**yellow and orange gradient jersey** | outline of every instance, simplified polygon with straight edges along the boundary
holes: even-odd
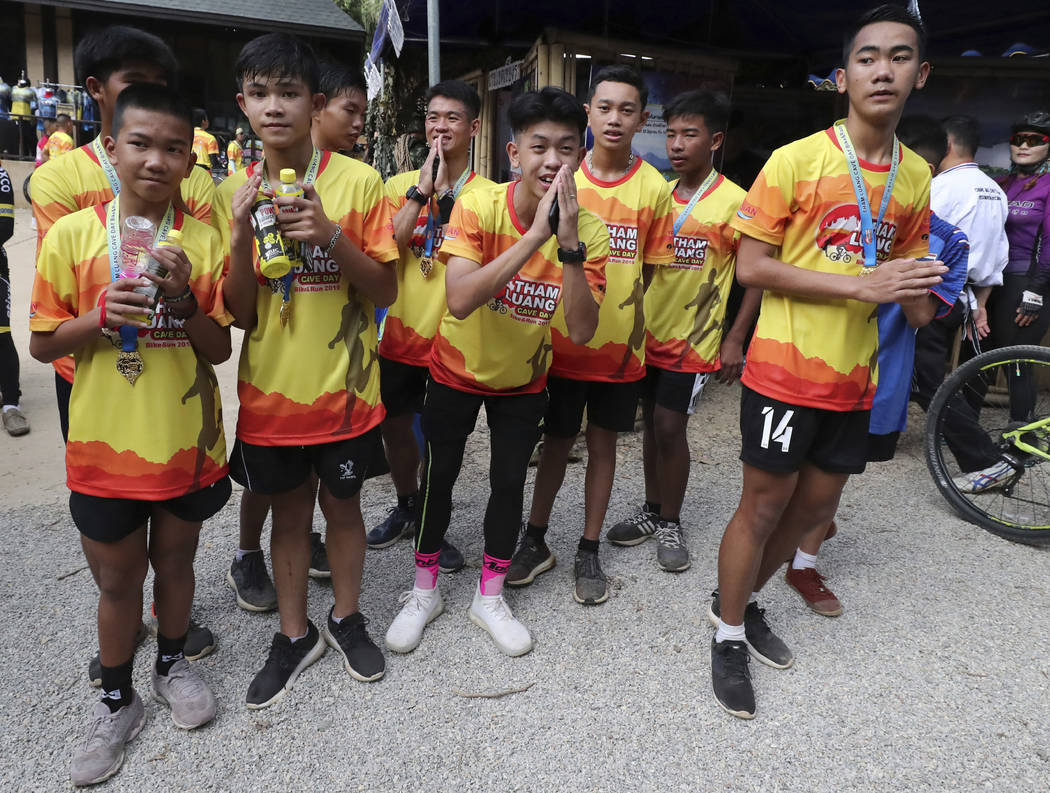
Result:
[[[591,174],[585,162],[575,175],[579,204],[604,221],[609,232],[609,256],[606,271],[606,296],[601,308],[597,332],[587,345],[574,345],[569,338],[562,313],[557,313],[552,324],[554,352],[550,375],[579,380],[633,382],[644,376],[645,342],[644,293],[642,264],[663,265],[673,262],[673,220],[670,191],[666,181],[656,169],[639,157],[625,177],[613,182],[600,181]]]
[[[552,350],[551,321],[562,300],[562,264],[558,261],[556,237],[552,236],[527,261],[496,297],[460,321],[445,310],[431,349],[430,375],[438,382],[461,391],[483,394],[537,393],[545,388]],[[485,266],[520,240],[527,231],[514,210],[514,191],[520,188],[519,181],[472,191],[456,202],[439,256],[446,262],[453,256],[465,258]],[[609,253],[607,232],[600,218],[581,208],[578,222],[579,238],[587,247],[587,259],[583,265],[591,293],[601,305],[604,296],[606,263]]]
[[[340,266],[317,245],[304,250],[305,263],[292,271],[291,317],[285,326],[281,322],[282,290],[280,281],[269,281],[259,273],[256,245],[253,237],[253,257],[258,285],[256,291],[256,325],[245,334],[239,366],[237,437],[246,442],[266,446],[315,445],[358,436],[377,426],[385,415],[380,400],[375,304],[354,288]],[[329,218],[338,224],[347,238],[370,258],[393,267],[398,255],[381,176],[370,166],[339,154],[323,152],[314,186]],[[260,166],[256,163],[226,179],[218,188],[212,223],[222,232],[225,249],[229,250],[231,196]]]
[[[645,314],[647,326],[646,363],[666,370],[697,373],[714,371],[720,368],[719,354],[727,303],[735,272],[735,261],[739,234],[729,224],[745,195],[744,190],[720,174],[683,221],[675,238],[675,259],[672,264],[657,268],[645,297]],[[675,195],[671,184],[676,219],[689,203]]]
[[[144,369],[133,387],[117,370],[118,346],[100,335],[73,354],[77,367],[69,405],[69,435],[66,450],[67,484],[71,490],[93,496],[154,501],[167,500],[206,487],[225,475],[227,467],[219,387],[212,365],[197,356],[180,322],[167,314],[161,301],[150,328],[138,331],[138,348]],[[112,279],[106,231],[106,205],[99,205],[60,218],[45,238],[39,253],[31,304],[30,327],[31,331],[53,331],[63,323],[92,310]],[[224,260],[219,235],[209,226],[176,211],[174,227],[182,232],[181,246],[193,266],[189,283],[202,311],[224,327],[232,322],[222,300],[221,283]]]
[[[762,394],[787,403],[837,411],[869,410],[877,384],[877,305],[848,299],[808,299],[765,291],[742,379],[743,384]],[[846,160],[833,131],[829,128],[774,151],[731,222],[740,233],[779,247],[779,259],[794,266],[819,272],[861,276],[864,266],[859,211]],[[896,258],[925,256],[928,250],[930,171],[926,162],[902,145],[899,171],[886,214],[876,233],[876,257],[880,262]],[[890,167],[859,161],[873,213],[880,206]]]

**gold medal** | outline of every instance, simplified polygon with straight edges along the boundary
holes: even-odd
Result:
[[[128,380],[129,384],[133,386],[143,371],[144,366],[142,357],[137,350],[131,351],[122,351],[118,352],[116,364],[117,371]]]
[[[292,310],[292,304],[290,299],[282,302],[279,314],[282,328],[287,327],[291,320],[293,311]]]
[[[420,271],[423,278],[428,279],[432,273],[433,267],[432,258],[425,256],[420,259]]]

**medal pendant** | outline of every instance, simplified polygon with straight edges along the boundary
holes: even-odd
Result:
[[[134,351],[119,351],[116,363],[117,371],[133,386],[143,371],[144,367],[142,357],[137,350]]]
[[[423,278],[428,279],[432,273],[433,267],[432,259],[429,257],[422,257],[420,260],[420,271]]]
[[[292,310],[292,304],[290,300],[286,300],[282,302],[279,314],[282,328],[287,327],[291,320],[293,311]]]

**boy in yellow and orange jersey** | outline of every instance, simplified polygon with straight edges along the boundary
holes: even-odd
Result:
[[[72,151],[74,147],[74,142],[72,137],[73,125],[69,115],[63,113],[57,115],[52,133],[48,137],[46,148],[47,160],[54,159],[61,155]]]
[[[631,142],[648,118],[646,85],[638,72],[624,65],[604,68],[593,78],[587,113],[594,142],[575,178],[580,204],[606,222],[610,237],[607,295],[601,309],[598,329],[588,344],[575,344],[569,339],[559,314],[552,324],[554,350],[549,386],[550,402],[544,421],[544,440],[527,526],[508,575],[508,585],[523,586],[554,565],[555,559],[544,540],[554,502],[564,478],[569,453],[587,410],[587,463],[583,535],[576,550],[574,599],[581,604],[599,604],[608,598],[607,580],[598,560],[599,535],[607,512],[615,470],[615,450],[618,433],[633,430],[640,382],[644,376],[645,341],[644,292],[655,268],[674,261],[670,189],[659,171],[632,152]],[[668,534],[660,543],[684,550],[679,536]],[[679,559],[671,569],[684,569],[688,564]]]
[[[193,151],[196,156],[196,164],[210,175],[218,171],[221,165],[217,140],[211,133],[207,132],[210,123],[206,111],[202,108],[193,109],[194,121]]]
[[[132,686],[132,667],[142,611],[142,589],[149,567],[153,568],[158,650],[151,677],[156,698],[170,708],[174,723],[185,730],[201,726],[215,717],[215,697],[184,653],[194,589],[193,563],[202,522],[220,510],[230,495],[218,384],[212,367],[231,356],[231,339],[220,285],[224,263],[220,237],[211,227],[183,213],[173,203],[193,163],[190,107],[166,86],[143,84],[125,88],[117,101],[104,147],[122,188],[113,200],[60,218],[49,231],[39,253],[30,314],[31,355],[44,362],[73,353],[78,373],[72,392],[66,460],[71,512],[99,592],[98,615],[102,701],[95,706],[88,732],[69,763],[74,785],[98,784],[116,773],[123,761],[125,743],[135,737],[145,722],[143,702]],[[150,254],[166,269],[165,277],[128,275],[121,237],[122,222],[134,215],[152,220],[158,243],[180,234],[178,245],[154,248]],[[162,296],[148,325],[141,313],[151,300],[134,289],[157,286]]]

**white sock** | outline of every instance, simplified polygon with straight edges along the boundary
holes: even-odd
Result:
[[[333,613],[331,616],[332,621],[336,624],[341,624],[341,623],[345,617],[335,617]]]
[[[747,602],[748,604],[757,602],[759,594],[758,592],[752,592]]]
[[[309,630],[300,636],[296,637],[289,637],[291,643],[293,644],[300,640],[304,639],[308,635],[309,631]]]
[[[262,549],[247,550],[239,548],[236,552],[236,560],[239,561],[243,560],[244,556],[253,553],[258,553]]]
[[[813,554],[811,555],[798,548],[791,566],[795,569],[799,570],[804,569],[814,569],[817,558],[817,555]]]
[[[5,413],[9,411],[19,409],[19,405],[15,405],[7,404],[8,405],[3,405],[2,409]]]
[[[745,632],[743,624],[735,626],[727,624],[719,619],[719,625],[716,632],[715,639],[716,642],[730,641],[745,641]]]

